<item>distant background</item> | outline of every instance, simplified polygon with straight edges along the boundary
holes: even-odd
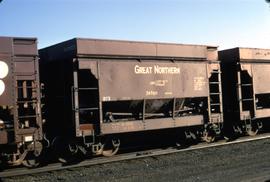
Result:
[[[0,4],[0,36],[11,36],[38,37],[39,41],[39,49],[65,40],[76,37],[131,40],[196,44],[202,44],[217,45],[222,49],[239,46],[247,47],[270,48],[270,5],[264,0],[3,0]]]

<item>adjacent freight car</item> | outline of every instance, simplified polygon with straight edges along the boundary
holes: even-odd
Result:
[[[39,78],[38,61],[37,40],[34,38],[24,38],[0,37],[0,118],[0,163],[7,163],[11,165],[18,165],[22,164],[29,166],[35,165],[35,158],[40,155],[42,148],[43,133],[42,132],[42,121],[40,99],[41,99]]]
[[[77,38],[39,50],[41,79],[45,86],[45,104],[48,109],[46,113],[47,122],[44,127],[47,132],[47,136],[52,140],[52,146],[60,145],[57,150],[66,148],[62,145],[66,143],[70,152],[80,151],[85,154],[89,152],[96,155],[101,154],[108,156],[115,154],[119,148],[121,138],[128,137],[130,133],[167,129],[185,128],[185,134],[201,136],[208,141],[213,141],[216,134],[220,133],[223,120],[221,77],[220,67],[217,58],[217,47],[194,45],[123,41],[87,39]]]
[[[224,103],[224,117],[227,123],[226,129],[233,132],[244,133],[251,135],[255,135],[261,127],[262,129],[263,122],[270,118],[270,85],[267,84],[269,78],[270,68],[270,50],[265,49],[245,48],[236,48],[220,51],[219,52],[219,59],[221,60],[223,89]]]

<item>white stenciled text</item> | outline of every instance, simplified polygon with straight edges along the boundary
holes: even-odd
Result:
[[[157,65],[152,66],[154,67],[150,66],[143,66],[135,65],[134,70],[135,73],[138,74],[180,74],[180,68],[178,67],[164,67]]]

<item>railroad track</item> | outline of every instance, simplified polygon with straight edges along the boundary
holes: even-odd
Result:
[[[83,161],[77,164],[67,165],[63,165],[62,163],[58,163],[50,164],[46,166],[32,169],[24,168],[26,167],[18,168],[8,169],[4,171],[0,172],[0,178],[6,177],[10,177],[24,175],[34,174],[53,171],[61,170],[80,167],[95,165],[115,162],[136,159],[164,155],[189,151],[207,148],[216,147],[241,143],[248,142],[270,138],[270,134],[268,133],[266,134],[261,134],[257,136],[253,137],[248,136],[242,137],[233,141],[228,142],[225,140],[221,140],[217,142],[213,143],[200,143],[196,145],[193,145],[187,148],[182,149],[176,148],[159,149],[155,149],[143,151],[129,153],[121,154],[111,157],[99,157]]]

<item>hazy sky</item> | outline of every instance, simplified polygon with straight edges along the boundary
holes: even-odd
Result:
[[[62,41],[76,37],[114,39],[167,42],[219,45],[221,49],[238,46],[253,47],[270,48],[270,6],[263,0],[3,0],[0,4],[0,36],[23,36],[38,37],[40,48]]]

